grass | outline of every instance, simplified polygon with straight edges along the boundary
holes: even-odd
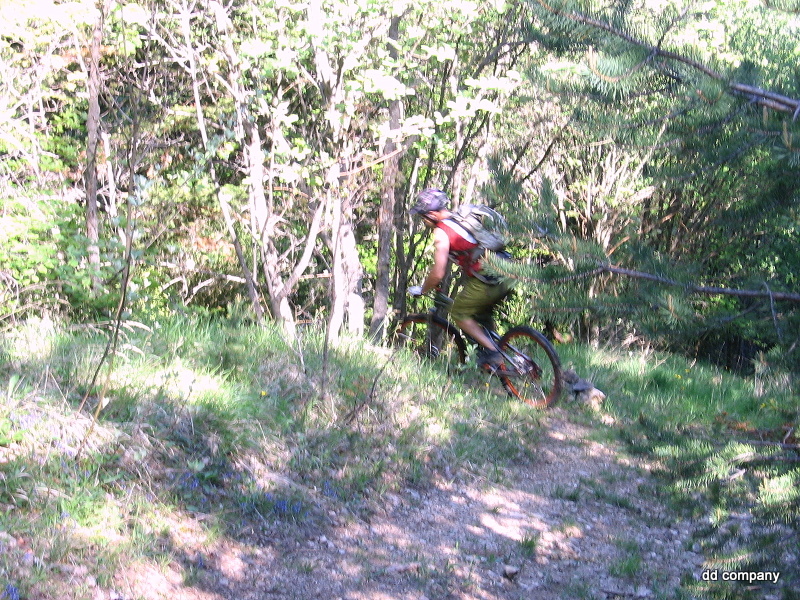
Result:
[[[537,548],[539,544],[539,534],[532,534],[523,536],[519,543],[520,550],[523,555],[529,558],[535,556]]]
[[[141,564],[177,567],[187,583],[199,578],[204,548],[222,537],[240,535],[243,522],[302,528],[324,516],[331,507],[368,518],[388,492],[429,485],[434,479],[475,478],[493,483],[504,482],[506,467],[534,462],[542,435],[541,412],[506,398],[473,371],[448,378],[440,369],[411,355],[354,342],[332,349],[327,380],[322,377],[322,336],[312,328],[290,346],[276,330],[209,318],[175,317],[164,322],[126,326],[112,373],[89,385],[106,340],[103,327],[66,327],[44,320],[6,331],[0,343],[0,532],[11,532],[45,565],[22,568],[22,546],[0,554],[0,575],[20,597],[81,596],[52,565],[81,564],[102,585],[110,585],[120,567]],[[570,414],[595,428],[598,437],[619,436],[631,452],[642,454],[661,465],[662,484],[656,492],[710,525],[699,541],[711,558],[728,559],[730,541],[743,532],[730,524],[744,509],[768,524],[784,513],[790,516],[780,524],[787,541],[796,540],[796,514],[780,511],[796,506],[797,472],[783,469],[766,448],[727,443],[747,430],[770,431],[797,419],[797,393],[759,381],[759,398],[753,383],[706,365],[691,364],[677,357],[561,346],[562,359],[608,394],[605,410],[616,422],[605,426],[592,414],[569,407]],[[583,483],[556,489],[552,497],[576,503],[591,498],[634,510],[629,500],[606,492],[601,484]],[[633,549],[609,568],[622,577],[635,577],[641,566]],[[93,425],[91,411],[102,395],[109,402]],[[519,550],[535,554],[538,538],[522,539]],[[742,461],[750,449],[770,460]],[[85,396],[89,410],[76,411]],[[743,468],[745,476],[729,478]]]
[[[612,562],[609,566],[609,572],[612,576],[628,579],[635,579],[640,573],[642,566],[642,554],[638,544],[631,540],[619,539],[615,542],[621,554],[620,558]]]
[[[566,488],[561,486],[556,486],[552,494],[554,498],[565,500],[572,502],[578,502],[581,498],[581,492],[579,486],[575,486],[570,488]]]
[[[595,352],[586,352],[583,348],[568,347],[561,358],[565,364],[574,364],[580,374],[585,374],[601,389],[610,391],[605,408],[609,413],[620,419],[633,420],[645,413],[650,419],[666,426],[674,427],[691,425],[710,427],[719,422],[720,415],[724,415],[732,422],[746,422],[757,428],[776,427],[797,416],[798,394],[785,375],[776,373],[773,379],[756,385],[751,378],[738,377],[710,364],[691,362],[679,356],[652,352],[645,353],[621,352],[611,349],[602,349]]]
[[[590,490],[592,496],[599,501],[636,513],[638,510],[629,498],[609,491],[604,483],[585,478],[581,478],[581,484]]]
[[[185,582],[196,581],[200,570],[192,557],[221,536],[236,536],[245,522],[301,527],[336,507],[367,516],[386,492],[427,485],[436,475],[501,478],[503,463],[530,458],[539,428],[539,414],[484,392],[476,395],[419,359],[353,343],[332,350],[327,381],[321,377],[322,335],[311,329],[296,344],[288,345],[276,330],[198,318],[177,317],[164,322],[125,327],[111,376],[103,371],[94,388],[89,385],[105,344],[105,330],[95,327],[66,328],[34,322],[6,332],[0,346],[0,462],[0,501],[5,514],[0,531],[11,531],[45,565],[44,569],[20,569],[21,549],[0,555],[0,574],[21,597],[82,597],[70,584],[68,575],[45,576],[54,565],[80,563],[102,585],[111,584],[120,567],[138,564],[178,567]],[[107,401],[95,424],[91,417],[100,396]],[[85,397],[87,409],[76,411]]]

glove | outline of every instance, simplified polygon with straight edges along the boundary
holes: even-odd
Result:
[[[423,291],[422,286],[412,286],[407,289],[409,296],[410,295],[414,297],[418,297],[423,295]]]

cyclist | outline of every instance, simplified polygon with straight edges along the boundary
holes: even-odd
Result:
[[[434,264],[421,286],[412,286],[407,290],[413,297],[426,294],[437,287],[446,274],[448,261],[456,263],[465,275],[463,286],[455,297],[450,313],[453,320],[460,329],[484,348],[479,357],[479,365],[492,373],[502,366],[503,358],[491,338],[482,330],[481,323],[493,328],[492,319],[493,309],[512,291],[512,282],[506,279],[483,274],[481,260],[483,253],[474,236],[460,224],[451,218],[452,214],[448,209],[449,199],[446,193],[437,189],[426,189],[417,196],[417,202],[409,212],[414,216],[419,216],[427,227],[433,229],[434,251]]]

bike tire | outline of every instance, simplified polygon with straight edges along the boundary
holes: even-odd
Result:
[[[512,365],[505,365],[497,373],[508,393],[533,406],[544,408],[553,406],[559,399],[562,391],[562,373],[560,359],[555,349],[546,337],[535,329],[525,326],[517,326],[506,332],[499,342],[500,349],[511,361]],[[508,371],[510,375],[504,376],[504,371]]]
[[[446,320],[431,314],[413,314],[405,317],[400,323],[395,333],[394,339],[396,345],[406,347],[421,356],[445,364],[459,365],[466,363],[467,351],[466,344],[458,329]]]

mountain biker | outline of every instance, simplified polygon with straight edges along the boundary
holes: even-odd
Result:
[[[448,209],[449,199],[445,192],[437,189],[426,189],[417,196],[417,202],[409,212],[414,216],[419,216],[427,227],[433,229],[434,247],[434,264],[421,286],[411,286],[408,291],[413,297],[426,294],[437,287],[446,274],[448,261],[456,263],[465,275],[464,284],[455,297],[450,313],[451,318],[462,331],[481,345],[484,349],[479,356],[479,365],[492,373],[502,366],[503,358],[493,341],[483,330],[481,323],[493,328],[492,321],[493,309],[512,291],[512,281],[483,273],[481,259],[483,253],[474,236],[459,223],[451,218],[452,214]]]

